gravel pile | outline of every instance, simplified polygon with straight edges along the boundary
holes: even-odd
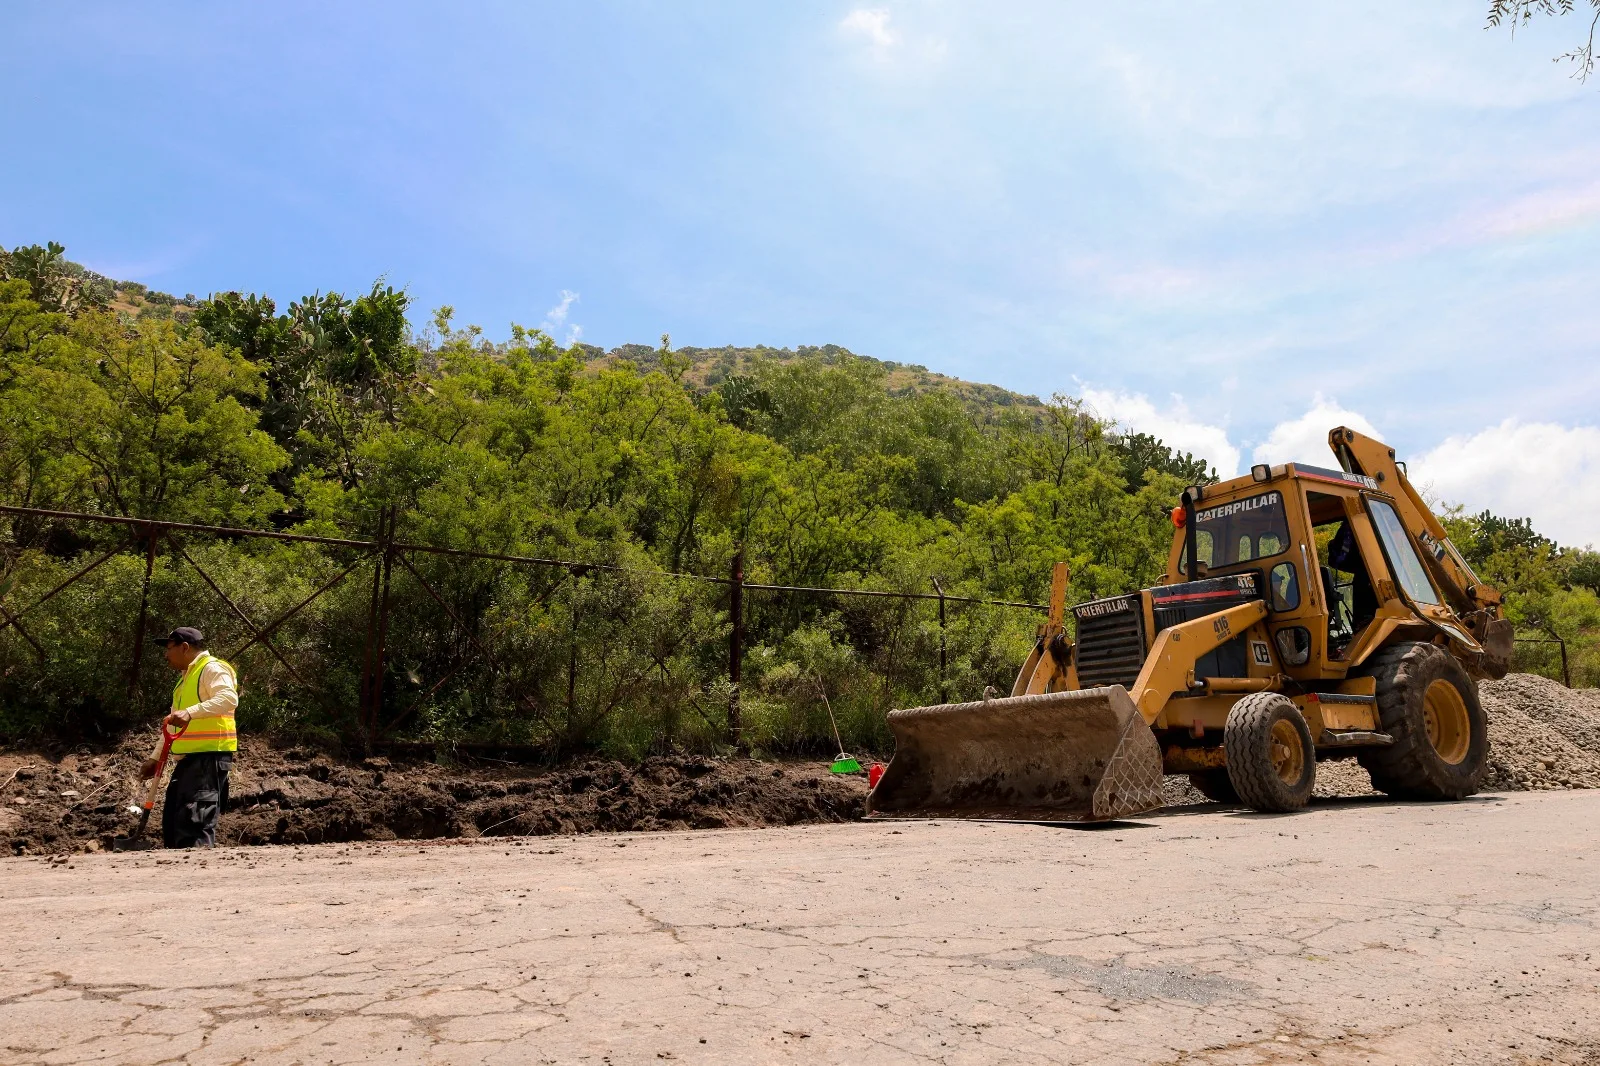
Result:
[[[1512,674],[1501,680],[1480,682],[1480,697],[1489,719],[1490,752],[1483,791],[1513,791],[1600,788],[1600,689],[1567,689],[1559,683],[1537,675]],[[1322,798],[1349,797],[1375,794],[1368,774],[1353,758],[1322,762],[1318,765],[1315,795]],[[1166,800],[1173,805],[1208,802],[1181,777],[1168,777],[1166,783]]]
[[[1490,721],[1490,757],[1484,790],[1496,791],[1585,788],[1600,788],[1600,689],[1567,689],[1558,682],[1536,675],[1512,674],[1502,680],[1481,683],[1480,694]]]

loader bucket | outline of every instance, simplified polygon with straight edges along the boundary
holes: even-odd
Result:
[[[1158,742],[1124,688],[1118,685],[1074,691],[1011,697],[891,711],[887,719],[896,741],[895,754],[867,801],[868,814],[883,817],[944,817],[1039,821],[1100,821],[1128,816],[1162,807],[1163,766]]]

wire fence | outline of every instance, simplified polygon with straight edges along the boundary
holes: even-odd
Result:
[[[546,747],[581,747],[607,718],[626,719],[637,745],[665,726],[745,747],[750,741],[745,673],[752,657],[827,605],[844,605],[839,644],[862,648],[873,669],[828,673],[826,646],[818,666],[762,669],[760,703],[789,691],[809,703],[830,684],[855,687],[858,706],[877,708],[906,693],[948,699],[953,686],[976,690],[1015,666],[1015,651],[976,640],[984,619],[956,620],[954,611],[1043,612],[1041,604],[951,594],[934,578],[928,591],[821,587],[747,581],[742,550],[734,553],[726,576],[442,546],[401,539],[397,509],[383,511],[370,538],[327,536],[0,505],[12,525],[6,560],[16,586],[0,594],[0,635],[14,632],[21,645],[3,649],[6,697],[98,729],[104,721],[153,714],[164,695],[148,646],[154,627],[198,623],[223,659],[256,658],[256,705],[265,723],[322,722],[371,746],[417,731],[468,733],[486,720],[501,747],[519,740]],[[804,728],[775,729],[768,720],[760,732],[765,742],[799,742]],[[810,602],[807,609],[770,610],[773,601]],[[764,643],[751,646],[752,623]]]
[[[837,716],[843,735],[868,748],[888,741],[883,716],[889,708],[977,695],[988,683],[1004,689],[1033,636],[1042,604],[952,594],[934,577],[925,590],[788,585],[747,580],[743,552],[733,552],[726,576],[442,546],[402,539],[396,509],[380,514],[372,537],[325,536],[0,505],[11,526],[0,598],[0,727],[16,727],[20,707],[49,729],[86,734],[150,719],[164,704],[168,685],[148,638],[176,624],[200,625],[220,656],[245,665],[247,706],[257,727],[327,733],[371,747],[409,737],[474,742],[484,749],[570,752],[594,745],[601,734],[632,752],[680,742],[797,751],[829,739]],[[1536,650],[1556,645],[1562,682],[1572,687],[1566,643],[1558,637],[1522,637],[1517,668],[1553,674],[1557,657]],[[819,619],[831,619],[831,637],[814,628]]]

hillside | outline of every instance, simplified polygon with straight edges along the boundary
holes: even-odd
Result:
[[[808,362],[832,367],[849,362],[865,363],[880,373],[883,388],[890,396],[905,397],[941,391],[957,398],[972,414],[989,421],[1004,411],[1039,416],[1047,407],[1039,397],[1021,394],[994,385],[972,382],[931,371],[924,366],[872,358],[833,344],[789,348],[724,346],[711,349],[689,346],[672,349],[672,356],[689,362],[681,377],[685,385],[701,393],[715,389],[731,377],[756,375],[763,366]],[[61,305],[103,310],[137,321],[171,319],[180,324],[188,323],[203,301],[193,294],[177,297],[137,282],[108,278],[65,258],[62,246],[51,244],[40,257],[20,248],[11,273],[22,278],[56,277]],[[660,368],[660,348],[644,344],[626,343],[608,350],[581,342],[570,349],[591,369],[601,369],[627,362],[647,373]]]
[[[977,383],[931,371],[924,366],[863,356],[835,344],[789,348],[723,346],[715,348],[684,347],[672,349],[672,355],[690,360],[683,381],[702,391],[716,387],[732,376],[751,376],[763,365],[808,361],[831,367],[852,360],[865,362],[882,371],[885,390],[892,396],[909,396],[930,392],[945,392],[959,398],[965,407],[979,414],[1011,410],[1039,413],[1047,406],[1039,397],[1016,393],[992,384]],[[625,359],[648,371],[660,365],[660,349],[642,344],[625,344],[606,351],[591,345],[578,345],[590,365],[610,365]]]

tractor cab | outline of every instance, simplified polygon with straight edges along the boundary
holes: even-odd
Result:
[[[1167,573],[1170,588],[1246,574],[1260,588],[1269,613],[1266,625],[1271,637],[1272,666],[1301,681],[1342,678],[1376,644],[1393,636],[1397,628],[1417,628],[1419,618],[1442,612],[1440,596],[1418,549],[1401,522],[1393,499],[1366,475],[1296,463],[1275,466],[1257,465],[1248,476],[1185,492],[1184,504],[1173,512],[1175,532]],[[1198,566],[1189,565],[1191,544]]]

